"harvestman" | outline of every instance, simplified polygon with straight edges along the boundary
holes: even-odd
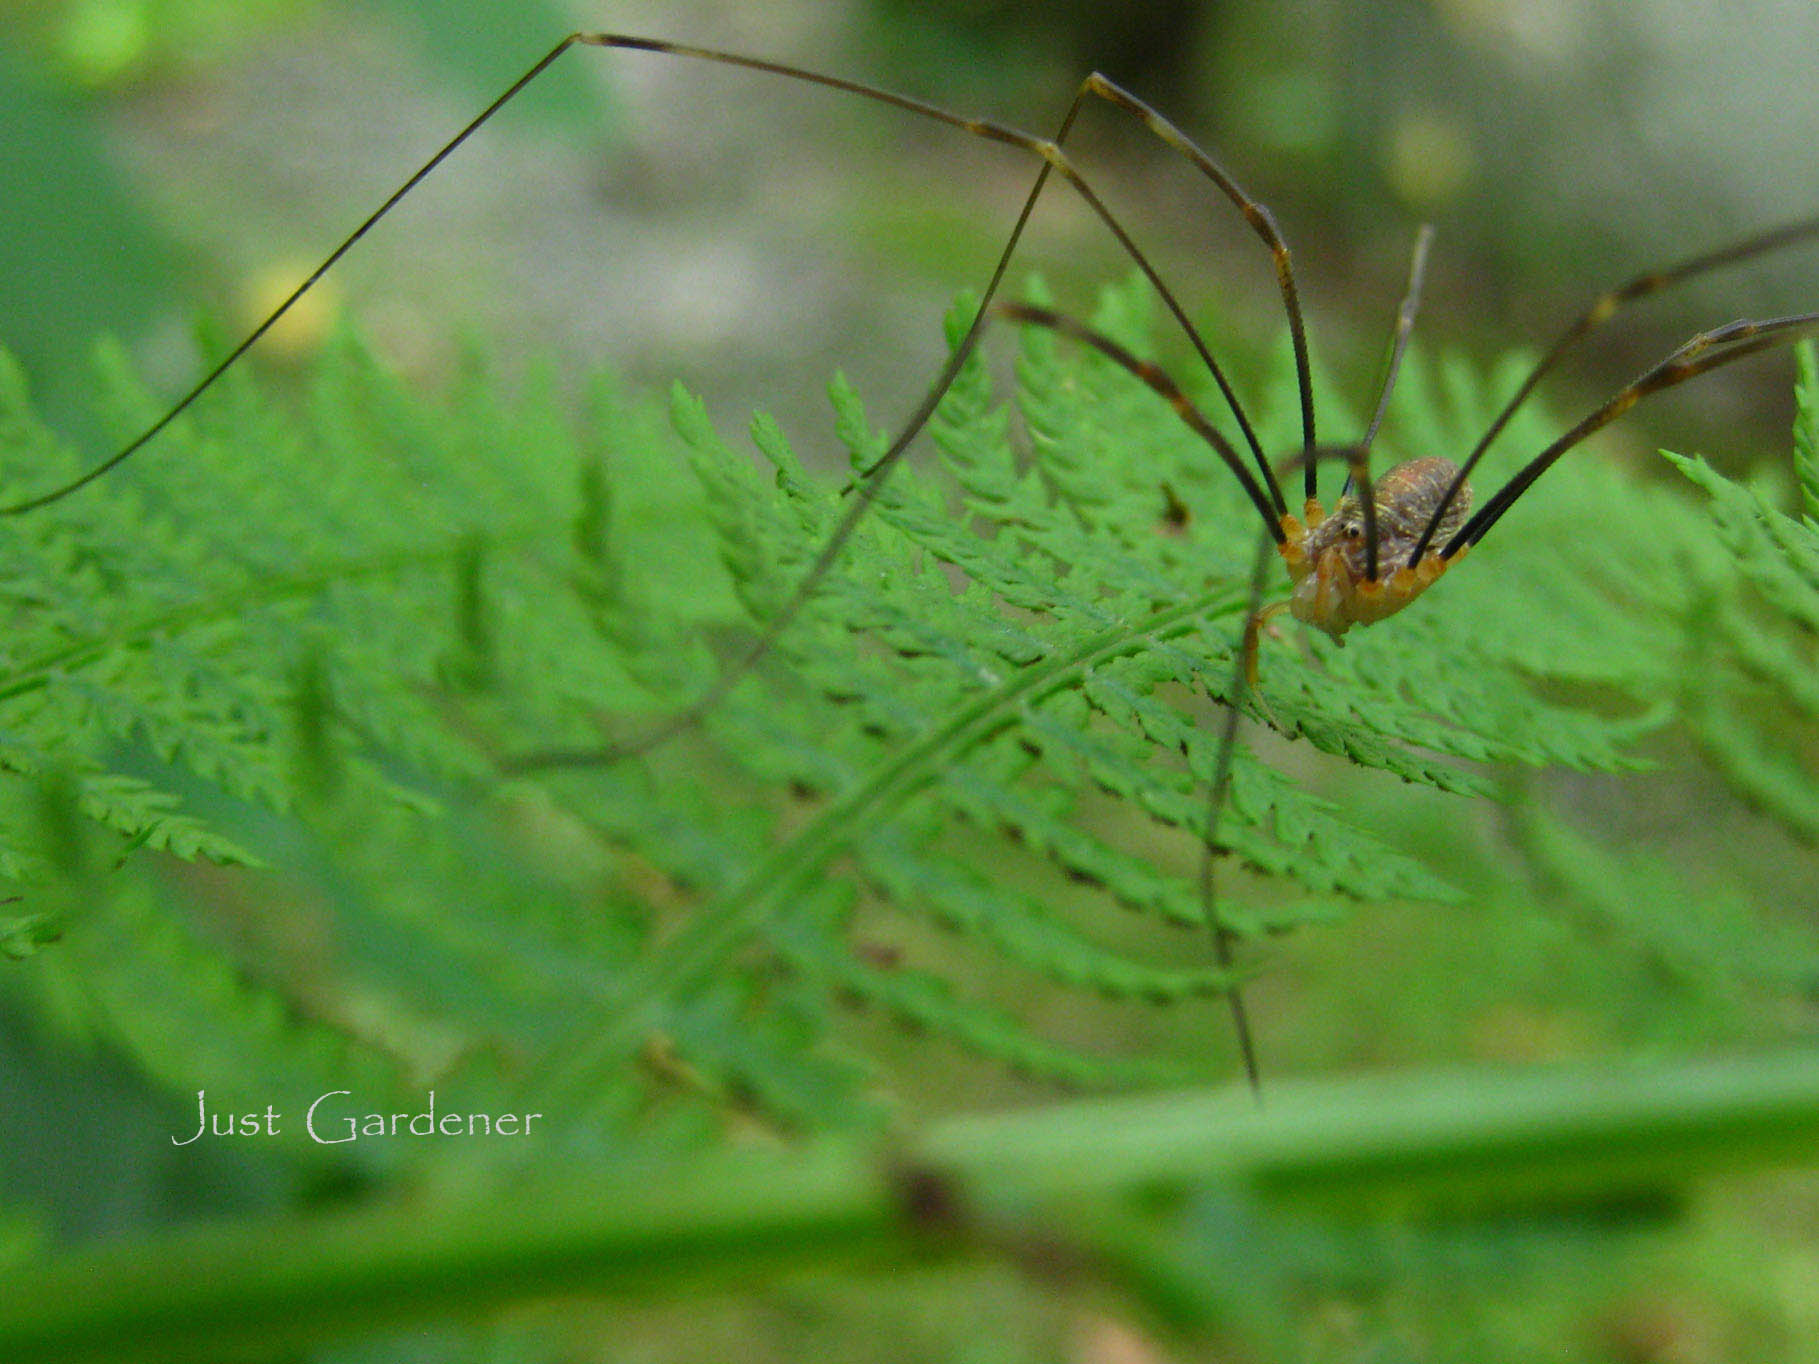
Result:
[[[376,208],[254,329],[159,418],[115,454],[59,487],[0,508],[0,515],[21,515],[69,496],[128,460],[208,390],[360,240],[461,145],[572,47],[628,49],[692,58],[798,80],[871,100],[1017,149],[1041,162],[984,288],[977,313],[927,392],[880,457],[859,476],[845,512],[790,596],[748,647],[695,702],[643,736],[609,749],[531,755],[511,765],[518,769],[605,763],[651,748],[700,719],[764,656],[835,562],[892,470],[929,419],[995,316],[1052,329],[1096,349],[1150,387],[1220,456],[1254,506],[1294,585],[1289,600],[1248,615],[1234,697],[1254,672],[1258,629],[1266,617],[1283,608],[1339,640],[1351,626],[1373,624],[1408,605],[1479,541],[1556,460],[1646,396],[1752,354],[1819,331],[1819,311],[1735,322],[1692,336],[1537,454],[1475,512],[1467,479],[1491,443],[1557,360],[1625,304],[1712,270],[1819,236],[1819,215],[1794,221],[1634,278],[1597,296],[1555,339],[1460,464],[1435,455],[1409,461],[1372,480],[1367,461],[1417,309],[1429,233],[1420,233],[1373,420],[1358,442],[1323,448],[1318,441],[1305,328],[1288,249],[1269,209],[1246,194],[1214,160],[1159,112],[1096,71],[1083,79],[1052,138],[1040,138],[995,121],[964,116],[872,85],[724,51],[620,34],[578,33],[566,37],[502,92]],[[1303,507],[1294,515],[1238,396],[1179,301],[1133,238],[1061,148],[1089,99],[1134,118],[1209,180],[1229,200],[1270,252],[1294,352],[1300,408]],[[993,301],[1050,175],[1067,180],[1146,278],[1214,381],[1248,451],[1248,461],[1163,371],[1082,323],[1053,309]],[[1214,914],[1212,864],[1239,713],[1228,706],[1202,857],[1201,892],[1222,965],[1230,965],[1231,941]],[[1348,467],[1347,485],[1331,514],[1318,501],[1318,464],[1341,459]],[[1248,1078],[1257,1085],[1257,1062],[1236,988],[1229,994]],[[1261,592],[1265,560],[1260,558],[1254,598]]]

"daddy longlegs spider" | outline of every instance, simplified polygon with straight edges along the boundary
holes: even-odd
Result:
[[[1788,223],[1633,278],[1600,294],[1557,335],[1461,463],[1434,454],[1404,463],[1373,480],[1368,460],[1416,314],[1430,233],[1419,233],[1372,420],[1358,442],[1323,447],[1318,440],[1306,332],[1289,250],[1268,207],[1250,197],[1218,163],[1161,113],[1098,72],[1083,78],[1052,137],[1040,138],[993,120],[966,116],[866,83],[721,50],[613,33],[574,33],[561,40],[474,117],[345,237],[274,310],[145,430],[108,458],[61,486],[0,508],[0,515],[20,515],[68,497],[133,457],[214,385],[378,223],[462,145],[573,47],[624,49],[695,59],[807,83],[882,104],[1021,151],[1040,163],[989,276],[972,322],[885,452],[855,479],[845,512],[784,604],[701,697],[644,735],[606,749],[529,754],[502,764],[509,772],[608,763],[654,747],[701,719],[763,658],[834,564],[889,477],[997,316],[1050,329],[1097,350],[1151,388],[1218,454],[1259,514],[1265,533],[1221,737],[1201,858],[1201,903],[1223,968],[1232,966],[1232,936],[1218,918],[1213,874],[1220,815],[1227,796],[1241,700],[1254,680],[1259,628],[1281,608],[1339,640],[1352,626],[1373,624],[1405,608],[1473,547],[1559,458],[1645,397],[1745,357],[1819,331],[1819,311],[1735,322],[1690,337],[1530,459],[1504,486],[1473,511],[1469,477],[1485,452],[1542,379],[1566,353],[1626,304],[1708,272],[1819,237],[1819,215]],[[1090,101],[1135,120],[1208,180],[1233,206],[1270,253],[1294,354],[1301,425],[1302,509],[1292,514],[1275,470],[1226,374],[1153,263],[1061,147]],[[1148,281],[1215,384],[1249,457],[1208,420],[1168,374],[1061,311],[997,299],[1011,261],[1051,175],[1067,181]],[[1256,1090],[1260,1072],[1242,998],[1234,985],[1228,995],[1247,1079]],[[1270,545],[1286,566],[1294,590],[1286,601],[1259,610]],[[1330,514],[1318,499],[1318,465],[1331,459],[1346,464],[1346,486]]]

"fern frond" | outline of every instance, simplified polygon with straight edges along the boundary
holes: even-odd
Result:
[[[1819,775],[1790,738],[1819,721],[1819,652],[1813,641],[1819,629],[1819,527],[1781,514],[1760,495],[1725,478],[1702,460],[1669,454],[1669,461],[1711,497],[1707,508],[1718,539],[1730,553],[1733,578],[1713,580],[1705,607],[1688,622],[1689,647],[1701,661],[1685,680],[1686,704],[1703,748],[1721,775],[1746,799],[1805,840],[1819,840]],[[1808,399],[1796,422],[1796,450],[1812,418]]]
[[[1029,990],[1135,1010],[1217,994],[1239,977],[1214,965],[1197,876],[1221,705],[1245,704],[1253,726],[1235,758],[1219,849],[1242,869],[1213,910],[1220,926],[1251,940],[1373,901],[1457,902],[1462,890],[1375,828],[1356,791],[1482,797],[1504,763],[1625,771],[1677,695],[1677,643],[1648,622],[1680,589],[1677,555],[1717,562],[1693,515],[1585,460],[1566,462],[1497,536],[1411,610],[1338,649],[1323,638],[1266,643],[1260,699],[1226,696],[1243,623],[1256,516],[1222,464],[1131,376],[1040,331],[1022,337],[1013,393],[975,356],[935,415],[936,465],[901,467],[774,649],[694,730],[635,760],[502,782],[501,756],[599,746],[687,703],[791,595],[848,505],[836,479],[805,466],[775,421],[753,421],[757,462],[723,442],[695,398],[675,390],[668,420],[602,386],[594,423],[579,440],[535,381],[510,397],[476,364],[438,405],[415,399],[348,341],[326,358],[298,417],[282,416],[242,377],[202,422],[177,424],[158,454],[18,525],[3,547],[9,634],[0,671],[0,763],[11,775],[65,773],[128,877],[177,857],[267,863],[348,942],[346,967],[382,981],[396,1018],[423,1020],[375,1043],[400,1072],[505,1092],[568,1085],[598,1107],[627,1112],[626,1064],[664,1037],[690,1090],[811,1128],[858,1114],[864,1081],[836,1003],[857,1000],[1021,1071],[1069,1083],[1144,1084],[1194,1063],[1055,1041],[1026,1006]],[[1405,367],[1404,435],[1455,454],[1500,400],[1510,375],[1412,356]],[[7,477],[41,482],[74,460],[27,416],[15,371],[0,372]],[[0,805],[0,871],[30,888],[59,876],[16,779]],[[885,446],[850,386],[834,381],[834,428],[853,467],[868,468]],[[1141,350],[1149,306],[1131,284],[1107,291],[1098,322]],[[17,943],[53,944],[61,903],[47,892],[12,918]],[[1272,372],[1266,440],[1296,442],[1287,357]],[[128,429],[152,404],[107,357],[107,405]],[[1513,423],[1487,481],[1554,434],[1533,415]],[[944,931],[938,961],[896,960],[894,943],[924,944],[931,923]],[[1338,771],[1376,785],[1333,792]]]
[[[1015,886],[993,888],[977,852],[962,861],[919,836],[912,866],[887,830],[962,825],[987,846],[997,838],[1122,905],[1182,924],[1201,918],[1191,868],[1214,752],[1192,695],[1222,693],[1231,669],[1252,515],[1217,462],[1127,377],[1040,336],[1025,338],[1017,405],[1039,452],[1023,473],[982,361],[970,362],[938,414],[935,433],[963,511],[927,470],[901,470],[760,681],[749,678],[708,726],[739,764],[773,782],[786,776],[813,800],[796,832],[723,877],[688,929],[659,951],[661,989],[709,978],[808,887],[830,877],[913,912],[925,909],[1032,972],[1100,991],[1147,993],[1217,988],[1211,967],[1169,983],[1143,963],[1076,959],[1080,938]],[[1601,567],[1572,528],[1488,549],[1460,572],[1462,603],[1437,608],[1411,635],[1384,630],[1341,653],[1316,641],[1314,667],[1272,649],[1263,662],[1268,711],[1325,750],[1444,791],[1483,792],[1489,785],[1460,759],[1620,770],[1637,765],[1634,740],[1667,721],[1672,644],[1641,621],[1611,626]],[[1253,872],[1299,885],[1220,910],[1245,931],[1305,920],[1309,895],[1449,899],[1458,893],[1413,859],[1386,847],[1296,782],[1241,754],[1222,840]],[[841,511],[839,499],[815,488],[774,426],[759,422],[753,435],[779,473],[775,493],[735,465],[689,404],[681,423],[718,511],[723,563],[760,613],[781,601]],[[1601,555],[1637,551],[1608,584],[1663,601],[1673,581],[1650,571],[1652,504],[1597,545]],[[1586,519],[1609,519],[1599,501],[1644,499],[1590,466],[1562,477],[1555,497]],[[884,448],[846,386],[830,394],[852,465],[866,468]],[[1179,842],[1173,866],[1131,856],[1110,833],[1134,818],[1162,823]],[[1558,601],[1589,619],[1563,650],[1535,629],[1536,614]],[[1500,615],[1525,618],[1521,632],[1474,628],[1512,577],[1534,590]],[[1538,693],[1554,681],[1603,688],[1598,710]],[[1167,533],[1170,489],[1194,506],[1187,536]],[[1127,288],[1108,301],[1112,326],[1140,311]],[[1495,399],[1472,387],[1464,424],[1493,409]],[[656,996],[641,992],[615,1009],[634,1018]],[[1513,439],[1544,443],[1535,420],[1517,423]],[[859,965],[869,996],[886,992],[875,968]],[[976,1046],[979,1027],[954,1021],[955,1037]],[[926,991],[899,984],[934,1019]],[[1447,378],[1456,395],[1470,387],[1456,365]]]

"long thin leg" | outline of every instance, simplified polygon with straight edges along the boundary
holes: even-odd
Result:
[[[1242,701],[1252,682],[1252,623],[1258,618],[1273,546],[1284,541],[1284,532],[1272,513],[1271,505],[1230,442],[1210,424],[1164,370],[1077,319],[1051,309],[1015,302],[998,304],[993,312],[1015,321],[1048,328],[1094,348],[1133,375],[1170,404],[1182,421],[1215,449],[1240,482],[1262,518],[1264,531],[1253,571],[1244,632],[1234,658],[1234,674],[1228,689],[1211,787],[1199,869],[1199,888],[1203,917],[1213,937],[1216,965],[1229,972],[1235,961],[1233,934],[1218,914],[1216,875],[1219,829],[1229,796]],[[1252,1093],[1261,1099],[1261,1075],[1255,1040],[1240,984],[1232,983],[1225,992],[1246,1079]]]
[[[54,503],[101,478],[138,452],[195,402],[290,310],[344,255],[473,134],[536,79],[578,40],[573,34],[551,49],[465,126],[375,209],[260,323],[166,412],[115,454],[70,481],[40,495],[0,507],[0,516],[20,515]]]
[[[655,728],[631,740],[607,747],[550,749],[503,759],[501,769],[510,773],[608,765],[655,747],[697,721],[725,696],[796,615],[883,485],[878,475],[856,486],[854,499],[794,592],[745,651],[699,699]],[[979,332],[994,315],[1053,330],[1091,346],[1122,367],[1167,401],[1184,423],[1211,446],[1234,475],[1258,511],[1269,539],[1278,545],[1286,539],[1271,502],[1229,440],[1206,418],[1166,372],[1083,322],[1052,309],[1008,301],[981,311],[969,335]],[[951,381],[957,364],[951,359],[923,407],[932,409]],[[918,409],[918,417],[925,421],[928,413]]]
[[[1795,220],[1658,270],[1645,272],[1601,294],[1562,331],[1521,383],[1464,460],[1409,557],[1408,566],[1415,567],[1425,552],[1451,504],[1492,442],[1556,362],[1586,335],[1605,323],[1624,305],[1705,273],[1819,237],[1819,215]]]
[[[1265,528],[1277,544],[1285,538],[1272,504],[1229,441],[1202,414],[1176,383],[1158,366],[1133,354],[1119,343],[1077,319],[1052,309],[1021,303],[999,303],[992,311],[1011,320],[1049,328],[1094,348],[1125,369],[1169,403],[1185,424],[1216,450],[1241,485],[1262,518]]]
[[[1085,80],[1083,89],[1135,118],[1164,143],[1186,158],[1230,200],[1270,251],[1288,321],[1297,370],[1304,449],[1311,450],[1317,445],[1315,415],[1306,332],[1288,248],[1269,208],[1246,193],[1227,172],[1179,128],[1150,105],[1096,71]],[[1317,493],[1316,461],[1309,460],[1304,467],[1305,498],[1313,498]]]
[[[1027,202],[1031,210],[1051,170],[1071,183],[1150,282],[1218,384],[1268,480],[1267,462],[1250,422],[1223,371],[1177,299],[1147,257],[1060,149],[1088,93],[1097,93],[1090,75],[1075,95],[1054,139],[1043,140],[993,120],[958,115],[927,102],[867,84],[781,63],[718,50],[609,33],[576,34],[572,41],[599,47],[637,49],[699,59],[793,79],[845,92],[940,122],[985,139],[1009,145],[1041,158],[1044,164]],[[949,367],[955,374],[977,341],[979,323],[976,318]],[[872,477],[902,452],[896,442],[889,451],[861,474]],[[905,447],[921,425],[919,421],[908,427],[900,442]],[[938,394],[920,415],[925,422],[938,401]]]
[[[1217,862],[1220,852],[1218,839],[1224,811],[1229,800],[1236,754],[1237,731],[1242,713],[1242,703],[1253,682],[1251,622],[1259,620],[1264,589],[1272,556],[1269,538],[1260,536],[1254,564],[1244,628],[1234,662],[1221,724],[1199,866],[1199,888],[1203,916],[1213,935],[1215,960],[1220,970],[1229,971],[1235,966],[1234,935],[1218,914]],[[1262,1091],[1259,1057],[1241,985],[1235,981],[1226,988],[1226,998],[1247,1082],[1253,1096],[1261,1103]]]
[[[1235,961],[1233,934],[1219,917],[1216,882],[1219,830],[1230,789],[1242,700],[1253,682],[1251,622],[1258,619],[1273,546],[1283,542],[1284,532],[1234,449],[1205,419],[1164,371],[1078,320],[1049,309],[1018,303],[1003,303],[995,311],[1011,319],[1048,328],[1093,347],[1138,378],[1168,403],[1189,427],[1213,445],[1240,480],[1263,518],[1264,528],[1254,566],[1246,622],[1225,704],[1199,864],[1199,890],[1204,920],[1213,936],[1216,965],[1229,972]],[[1234,982],[1225,992],[1248,1086],[1261,1099],[1260,1063],[1241,986]]]
[[[926,395],[882,456],[864,474],[865,482],[787,601],[744,652],[697,701],[638,739],[600,752],[533,755],[515,766],[552,766],[559,758],[575,764],[608,763],[659,744],[705,715],[770,648],[832,566],[878,494],[884,478],[923,427],[977,344],[993,297],[1051,172],[1069,181],[1145,275],[1216,380],[1250,444],[1279,511],[1282,497],[1236,394],[1177,298],[1127,231],[1053,141],[1040,139],[993,121],[957,115],[920,100],[850,80],[739,54],[622,34],[577,32],[563,39],[476,116],[342,241],[277,308],[159,419],[112,457],[57,489],[0,509],[0,515],[24,513],[61,499],[103,476],[140,450],[209,388],[386,214],[463,143],[571,47],[579,45],[653,52],[693,58],[788,78],[860,96],[1030,153],[1043,161],[983,294],[979,312]],[[1090,91],[1090,79],[1077,91],[1056,137],[1065,137]]]
[[[1263,516],[1266,529],[1276,544],[1283,543],[1283,531],[1270,515],[1262,491],[1250,477],[1233,447],[1203,416],[1168,375],[1157,366],[1132,354],[1117,342],[1076,319],[1052,309],[1019,303],[1002,303],[994,311],[1013,320],[1046,327],[1093,347],[1138,378],[1167,402],[1189,427],[1215,448]],[[1373,416],[1361,441],[1343,452],[1363,506],[1367,546],[1368,577],[1377,577],[1377,531],[1373,493],[1368,467],[1369,450],[1382,423],[1418,311],[1433,232],[1425,223],[1418,231],[1412,254],[1408,281],[1395,322]],[[1310,467],[1317,464],[1321,451],[1309,446],[1299,461]]]
[[[1230,793],[1243,700],[1254,684],[1255,625],[1261,618],[1261,607],[1273,546],[1284,542],[1284,532],[1234,449],[1204,418],[1168,375],[1157,366],[1138,357],[1117,342],[1076,319],[1049,309],[1018,303],[1002,303],[995,311],[1018,322],[1046,327],[1092,347],[1134,375],[1170,404],[1184,423],[1214,446],[1245,488],[1263,518],[1265,535],[1260,536],[1239,648],[1234,652],[1234,669],[1226,693],[1199,861],[1198,884],[1203,918],[1212,936],[1216,966],[1228,973],[1235,965],[1235,936],[1219,915],[1217,889],[1217,860],[1220,854],[1219,831]],[[1255,1039],[1241,985],[1234,981],[1224,991],[1247,1084],[1259,1102],[1262,1096],[1261,1071]],[[1312,462],[1309,451],[1301,457]]]
[[[1350,459],[1351,475],[1362,508],[1366,545],[1366,580],[1378,579],[1379,557],[1379,538],[1374,491],[1369,472],[1370,451],[1384,419],[1418,311],[1433,228],[1423,223],[1418,230],[1411,257],[1408,281],[1396,316],[1384,372],[1373,414],[1365,432],[1355,447]]]
[[[1269,483],[1274,481],[1251,424],[1225,375],[1182,306],[1141,249],[1060,149],[1059,142],[1072,127],[1091,84],[1091,78],[1077,91],[1055,140],[1044,140],[994,121],[959,115],[926,102],[860,82],[741,54],[625,34],[580,32],[569,34],[518,78],[428,160],[357,227],[260,324],[153,424],[111,457],[72,480],[37,497],[0,507],[0,516],[21,514],[52,503],[88,485],[131,457],[195,402],[361,239],[437,167],[567,51],[576,45],[650,52],[692,58],[778,76],[848,93],[935,121],[1039,157],[1044,163],[1020,213],[1018,228],[1002,252],[980,310],[1001,281],[1014,247],[1052,170],[1073,185],[1149,281],[1221,388]],[[895,461],[919,431],[978,340],[977,318],[935,385],[901,435],[863,475],[871,476]]]
[[[1641,399],[1753,354],[1819,334],[1819,311],[1772,319],[1742,320],[1696,335],[1601,405],[1530,461],[1465,523],[1441,551],[1447,559],[1466,547],[1477,544],[1517,499],[1566,452],[1625,413]]]
[[[1053,309],[1017,302],[1002,302],[992,308],[995,314],[1023,323],[1045,327],[1090,346],[1126,370],[1171,405],[1183,422],[1218,452],[1264,518],[1267,539],[1279,546],[1287,540],[1281,525],[1269,516],[1268,503],[1231,443],[1204,417],[1170,376],[1158,366],[1133,354],[1118,342],[1077,319]],[[1368,470],[1360,455],[1368,454],[1368,443],[1308,448],[1290,457],[1285,466],[1331,461],[1346,463],[1350,477],[1361,485],[1361,494],[1369,506],[1371,487]],[[1422,262],[1418,259],[1412,264],[1411,289],[1401,308],[1379,403],[1378,421],[1372,423],[1371,432],[1375,430],[1399,365],[1418,303]]]
[[[1396,316],[1383,377],[1372,417],[1359,443],[1368,454],[1385,418],[1389,402],[1419,309],[1428,256],[1434,232],[1430,224],[1422,224],[1418,229],[1411,255],[1408,279]]]
[[[1265,616],[1261,607],[1274,544],[1283,543],[1283,530],[1270,516],[1268,503],[1231,445],[1205,419],[1164,371],[1077,319],[1051,309],[1015,302],[998,304],[994,312],[1018,322],[1046,327],[1090,346],[1131,373],[1169,403],[1183,422],[1212,445],[1236,476],[1263,517],[1266,534],[1260,537],[1239,646],[1234,652],[1233,673],[1226,692],[1203,835],[1198,880],[1203,917],[1213,937],[1216,965],[1229,972],[1235,964],[1235,936],[1219,914],[1217,888],[1220,827],[1229,798],[1236,758],[1237,735],[1244,699],[1254,689],[1257,632]],[[1411,263],[1409,284],[1400,307],[1376,411],[1364,440],[1351,447],[1304,450],[1295,460],[1311,464],[1322,458],[1346,459],[1368,509],[1372,497],[1367,460],[1370,441],[1380,425],[1418,307],[1431,231],[1425,226],[1419,231]],[[1225,992],[1247,1084],[1260,1103],[1262,1096],[1261,1068],[1254,1034],[1241,986],[1234,981]]]

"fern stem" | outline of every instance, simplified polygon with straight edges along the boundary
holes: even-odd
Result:
[[[1220,826],[1230,794],[1243,701],[1250,695],[1255,648],[1259,647],[1254,625],[1261,619],[1262,601],[1274,553],[1271,537],[1259,537],[1247,596],[1244,627],[1239,648],[1234,651],[1233,668],[1226,695],[1231,699],[1224,708],[1200,858],[1200,886],[1203,914],[1213,933],[1215,962],[1220,970],[1230,972],[1234,965],[1234,935],[1219,916],[1217,898],[1217,864]],[[1261,1103],[1262,1090],[1259,1058],[1241,986],[1235,979],[1225,992],[1244,1073],[1252,1097]],[[1385,400],[1394,375],[1394,361],[1384,388]],[[1417,270],[1425,247],[1417,246]]]

